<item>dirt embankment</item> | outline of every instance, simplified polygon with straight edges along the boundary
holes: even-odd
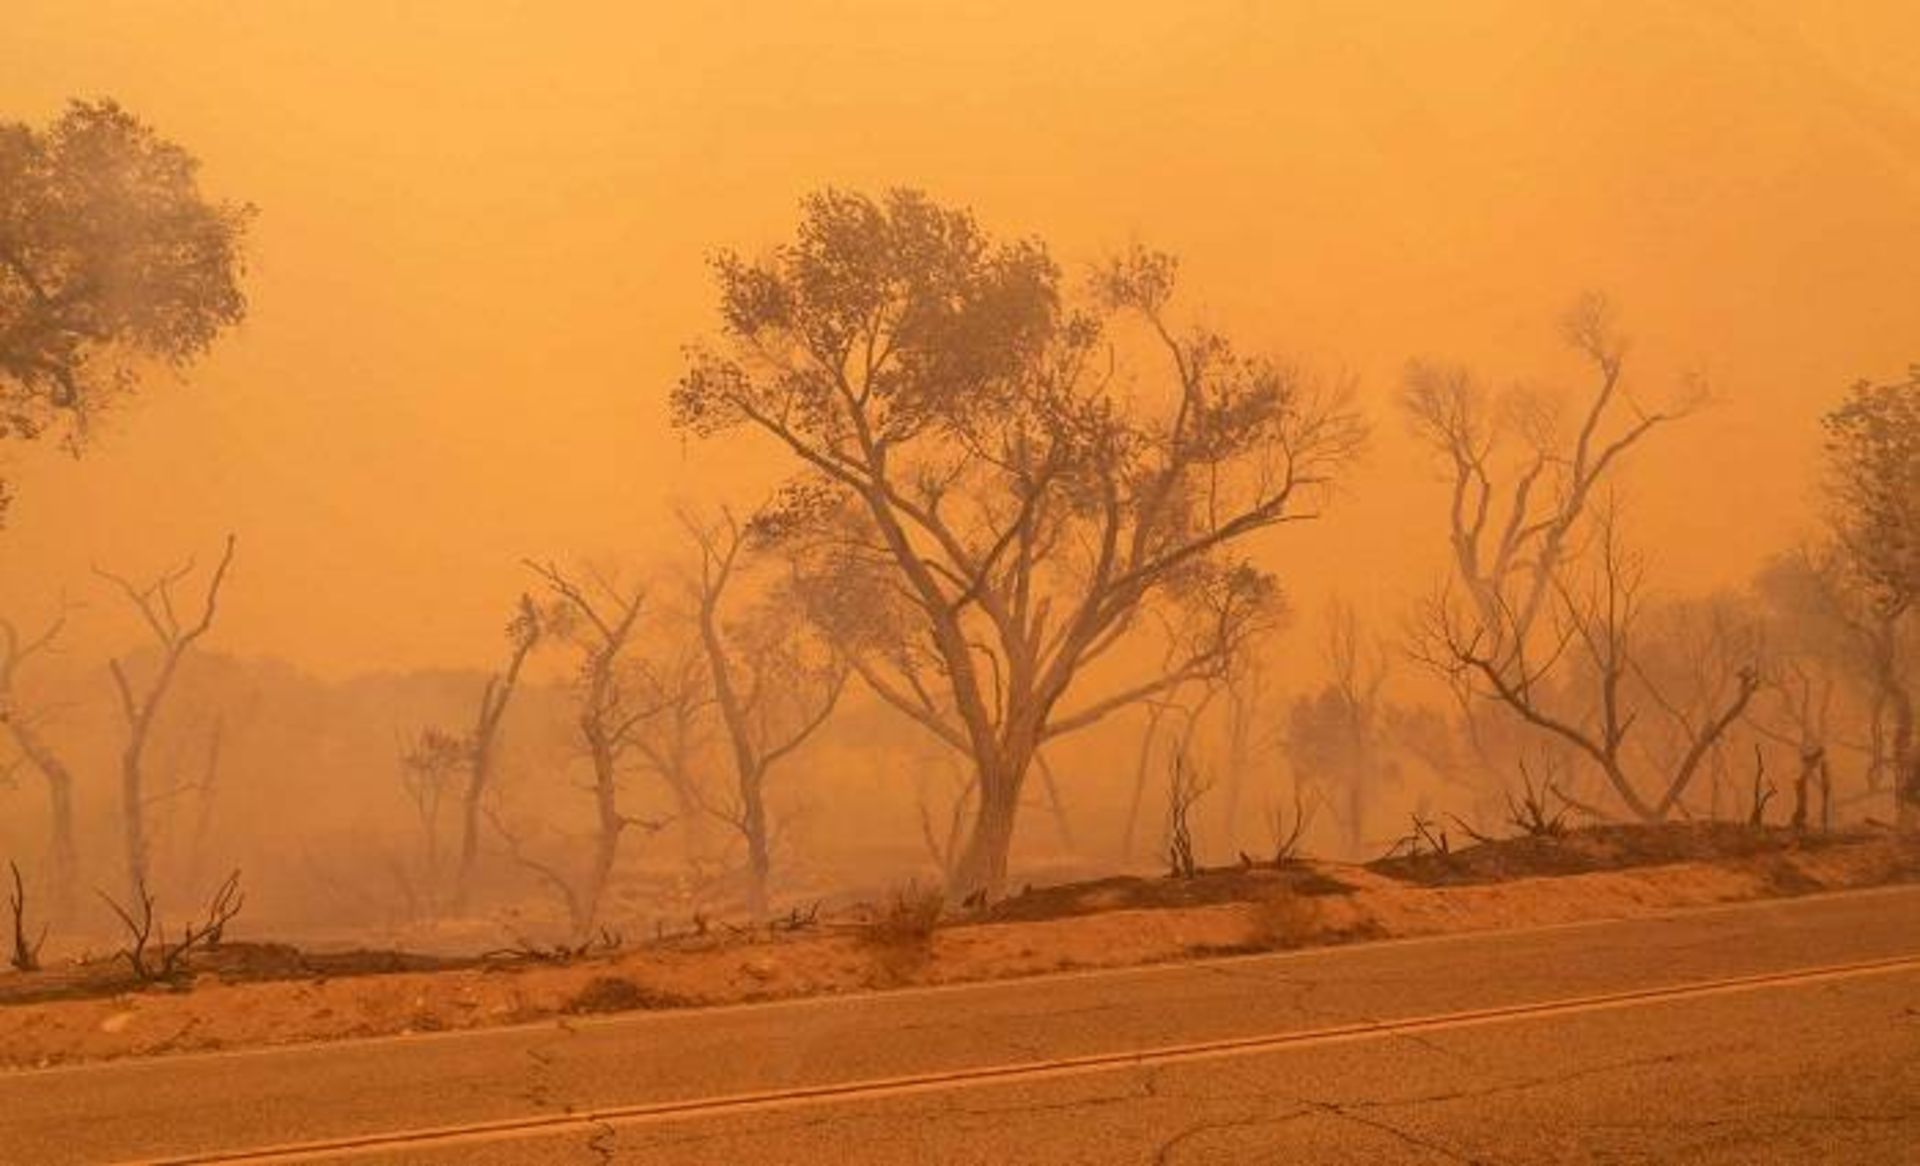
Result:
[[[558,964],[529,959],[439,960],[388,953],[305,954],[277,945],[232,943],[199,959],[185,984],[141,989],[116,962],[0,976],[0,1065],[18,1068],[106,1058],[480,1027],[551,1019],[572,1014],[732,1003],[1151,963],[1203,955],[1286,949],[1320,944],[1640,916],[1673,909],[1920,879],[1920,841],[1882,834],[1813,838],[1718,827],[1602,827],[1555,839],[1529,838],[1355,866],[1313,863],[1209,871],[1191,880],[1119,878],[1025,891],[981,911],[937,921],[938,904],[910,895],[860,915],[809,923],[768,934],[687,937]]]

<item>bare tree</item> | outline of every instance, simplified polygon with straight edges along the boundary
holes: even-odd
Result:
[[[1186,879],[1194,878],[1199,870],[1191,827],[1193,812],[1212,787],[1212,780],[1201,767],[1195,764],[1184,748],[1174,754],[1168,770],[1166,837],[1166,857],[1172,877]]]
[[[1226,772],[1220,814],[1223,838],[1232,846],[1242,845],[1241,827],[1243,796],[1248,777],[1272,751],[1279,738],[1273,722],[1277,719],[1269,705],[1271,676],[1259,643],[1254,640],[1228,664],[1219,681],[1225,697],[1223,710]]]
[[[478,855],[482,806],[495,776],[496,753],[501,725],[518,684],[524,663],[540,639],[541,631],[538,614],[531,597],[523,593],[507,626],[508,661],[504,670],[489,677],[482,691],[471,731],[467,739],[467,781],[462,795],[461,842],[453,901],[455,911],[464,910],[469,900],[472,878]]]
[[[1453,561],[1450,584],[1428,605],[1414,652],[1456,683],[1469,734],[1488,769],[1514,769],[1519,759],[1487,756],[1478,711],[1491,706],[1595,763],[1626,808],[1641,818],[1663,818],[1673,811],[1703,759],[1745,709],[1760,681],[1750,661],[1723,678],[1727,699],[1695,717],[1676,717],[1687,744],[1656,795],[1644,795],[1627,775],[1627,736],[1638,718],[1623,699],[1632,681],[1647,704],[1673,714],[1679,706],[1636,674],[1631,639],[1641,612],[1641,571],[1621,550],[1612,506],[1604,504],[1610,482],[1627,455],[1656,429],[1692,411],[1698,395],[1657,411],[1636,403],[1625,382],[1627,346],[1603,297],[1588,295],[1564,319],[1564,338],[1591,372],[1594,386],[1573,413],[1571,433],[1547,398],[1517,393],[1494,402],[1464,371],[1417,364],[1409,373],[1403,402],[1417,434],[1450,469],[1449,537]],[[1551,707],[1555,700],[1578,702],[1589,714]]]
[[[125,664],[116,658],[108,663],[128,732],[121,758],[121,795],[127,877],[135,902],[147,893],[150,854],[146,828],[147,789],[144,762],[155,721],[175,680],[181,661],[212,626],[221,590],[235,554],[236,538],[229,534],[218,562],[208,579],[198,615],[191,623],[183,623],[177,614],[172,589],[194,573],[192,561],[141,586],[96,567],[96,573],[119,589],[140,615],[152,637],[158,657],[153,675],[138,690]]]
[[[471,762],[471,743],[464,737],[430,726],[422,729],[403,746],[400,755],[401,782],[421,832],[421,870],[418,885],[424,888],[427,909],[432,912],[435,889],[441,887],[441,818],[446,797],[462,774],[468,773]],[[408,886],[415,885],[409,875]]]
[[[1148,710],[1135,757],[1134,782],[1122,835],[1120,855],[1123,862],[1131,861],[1140,813],[1164,729],[1173,734],[1163,742],[1173,751],[1191,751],[1204,723],[1215,710],[1224,707],[1228,774],[1223,836],[1232,842],[1245,770],[1252,763],[1255,747],[1253,731],[1261,694],[1259,649],[1285,612],[1277,596],[1260,608],[1235,615],[1241,624],[1221,640],[1224,650],[1216,668],[1139,702]],[[1180,630],[1162,613],[1157,613],[1163,626],[1164,651],[1160,669],[1170,672],[1196,640],[1193,632]]]
[[[672,400],[677,424],[705,435],[744,426],[766,434],[802,468],[789,493],[791,522],[811,528],[835,553],[844,591],[859,594],[866,616],[890,625],[876,638],[894,650],[856,652],[851,663],[880,697],[973,760],[981,791],[956,889],[996,892],[1003,884],[1022,789],[1036,753],[1048,742],[1220,666],[1250,611],[1272,595],[1270,578],[1231,551],[1253,533],[1313,517],[1332,477],[1359,445],[1363,430],[1341,394],[1318,392],[1294,369],[1237,355],[1221,336],[1197,331],[1177,335],[1164,312],[1175,282],[1172,259],[1136,251],[1099,274],[1093,311],[1063,308],[1056,268],[1038,242],[996,243],[966,213],[942,208],[916,192],[896,191],[880,201],[832,190],[806,199],[798,238],[758,264],[723,255],[717,263],[726,347],[696,349]],[[1077,681],[1139,631],[1144,609],[1211,591],[1224,618],[1171,669],[1066,708]],[[1146,398],[1130,401],[1112,388],[1120,347],[1105,342],[1105,324],[1123,314],[1143,321],[1142,340],[1163,358]]]
[[[1145,719],[1136,747],[1132,790],[1122,832],[1118,857],[1125,864],[1133,860],[1140,817],[1158,757],[1165,755],[1171,765],[1173,754],[1190,747],[1199,722],[1220,695],[1233,660],[1223,660],[1219,671],[1194,677],[1138,702],[1145,710]],[[1185,645],[1170,636],[1171,642],[1163,654],[1163,668],[1172,668]]]
[[[644,723],[659,711],[629,679],[632,669],[628,654],[646,592],[639,584],[622,588],[596,573],[583,585],[554,565],[529,562],[526,566],[542,579],[553,598],[544,621],[550,634],[575,646],[580,656],[575,682],[578,732],[591,767],[596,826],[593,849],[580,893],[567,896],[576,943],[592,933],[625,831],[636,823],[652,833],[665,823],[634,818],[620,810],[620,786]]]
[[[12,920],[12,951],[9,962],[16,971],[29,972],[40,970],[39,954],[43,947],[49,928],[45,923],[36,939],[28,940],[28,928],[25,921],[27,899],[24,883],[17,864],[10,860],[9,865],[13,884],[10,897],[10,905]]]
[[[1417,361],[1407,372],[1401,404],[1415,435],[1443,463],[1449,480],[1448,539],[1452,561],[1449,589],[1461,595],[1485,649],[1492,654],[1515,651],[1535,634],[1537,623],[1555,601],[1555,580],[1581,542],[1593,508],[1631,452],[1657,429],[1687,415],[1698,401],[1698,390],[1661,410],[1644,409],[1633,397],[1626,380],[1628,346],[1606,298],[1592,292],[1578,299],[1562,320],[1562,337],[1589,374],[1591,387],[1568,406],[1559,398],[1522,388],[1491,394],[1465,368]],[[1524,757],[1528,742],[1499,714],[1499,702],[1483,702],[1472,671],[1444,670],[1455,682],[1463,735],[1477,758],[1473,773],[1510,774]]]
[[[1387,713],[1382,694],[1391,672],[1385,647],[1365,635],[1352,605],[1336,600],[1329,609],[1326,635],[1321,654],[1329,679],[1316,698],[1298,698],[1289,715],[1287,746],[1296,776],[1310,776],[1323,783],[1335,783],[1344,799],[1344,818],[1350,852],[1358,855],[1365,845],[1368,810],[1373,796],[1386,776],[1388,766],[1384,738]]]
[[[1121,863],[1131,863],[1135,856],[1135,841],[1145,796],[1154,770],[1154,762],[1161,749],[1163,724],[1170,716],[1183,715],[1185,706],[1179,703],[1177,691],[1140,702],[1144,710],[1143,722],[1135,748],[1134,769],[1131,794],[1123,825],[1118,854]]]
[[[1862,789],[1848,800],[1888,797],[1894,786],[1897,713],[1908,685],[1906,659],[1911,647],[1902,644],[1897,623],[1886,620],[1848,580],[1845,565],[1830,545],[1801,547],[1773,559],[1761,572],[1755,584],[1770,617],[1769,632],[1779,664],[1771,681],[1771,715],[1754,718],[1754,730],[1776,743],[1792,747],[1806,760],[1817,753],[1824,825],[1831,825],[1832,758],[1841,753],[1863,757]]]
[[[1575,578],[1565,561],[1552,581],[1551,633],[1542,647],[1524,638],[1487,629],[1476,614],[1439,598],[1430,605],[1415,654],[1424,662],[1472,687],[1534,729],[1566,743],[1601,772],[1614,795],[1638,819],[1657,822],[1674,813],[1705,759],[1744,712],[1762,682],[1757,665],[1748,661],[1707,681],[1713,698],[1702,708],[1688,709],[1663,690],[1638,662],[1644,570],[1622,546],[1613,507],[1599,514],[1592,566],[1585,579]],[[1667,716],[1684,744],[1677,757],[1660,767],[1658,788],[1649,794],[1635,777],[1628,737],[1645,716]],[[1512,629],[1515,617],[1497,607],[1498,626]]]
[[[718,808],[718,815],[739,832],[747,847],[748,911],[756,923],[766,918],[771,857],[766,785],[774,766],[800,748],[828,721],[844,689],[849,671],[844,657],[803,620],[798,602],[764,602],[744,617],[727,620],[722,610],[729,588],[739,580],[752,529],[724,511],[716,523],[704,523],[685,513],[681,520],[701,554],[697,596],[701,640],[707,655],[707,673],[730,747],[735,779],[733,796]]]
[[[666,785],[675,802],[675,819],[689,866],[697,866],[706,859],[708,819],[700,765],[709,743],[710,718],[707,714],[714,701],[704,646],[697,633],[683,630],[698,621],[674,612],[664,621],[674,626],[651,637],[663,650],[649,654],[632,678],[646,704],[657,710],[633,742],[639,761]]]
[[[1454,572],[1487,636],[1525,639],[1550,602],[1555,580],[1597,498],[1625,456],[1657,428],[1687,414],[1694,405],[1689,399],[1664,410],[1645,410],[1630,397],[1624,380],[1628,344],[1615,325],[1613,308],[1603,296],[1587,294],[1563,318],[1563,337],[1591,371],[1595,385],[1576,415],[1571,442],[1564,439],[1555,407],[1539,395],[1516,392],[1495,400],[1462,368],[1416,362],[1407,374],[1403,404],[1416,436],[1439,455],[1450,471],[1449,537]]]
[[[1305,836],[1311,828],[1316,807],[1309,803],[1303,784],[1296,778],[1292,787],[1292,807],[1291,818],[1281,807],[1269,806],[1267,816],[1270,851],[1270,865],[1277,869],[1285,867],[1299,860]]]
[[[61,611],[40,634],[23,638],[11,621],[0,619],[0,722],[24,758],[45,780],[49,799],[49,867],[56,915],[71,909],[78,876],[78,856],[74,817],[74,783],[72,772],[40,732],[39,718],[20,702],[16,685],[20,668],[37,655],[52,649],[65,626],[66,614],[64,603]]]

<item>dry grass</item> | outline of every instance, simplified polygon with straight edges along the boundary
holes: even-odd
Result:
[[[945,892],[937,886],[924,886],[911,881],[893,889],[875,917],[863,925],[858,933],[861,945],[873,955],[878,969],[886,979],[899,980],[931,959],[934,937],[945,909]]]
[[[1308,946],[1322,937],[1325,922],[1322,907],[1315,899],[1292,892],[1283,891],[1254,901],[1247,906],[1247,946],[1259,950],[1285,950]]]
[[[565,1011],[574,1014],[600,1014],[659,1008],[682,1007],[688,1004],[688,1000],[649,989],[630,978],[611,975],[596,975],[569,998]]]
[[[1246,941],[1262,951],[1282,951],[1296,947],[1306,947],[1318,939],[1325,928],[1325,914],[1316,900],[1292,893],[1280,893],[1264,899],[1257,899],[1246,908]]]

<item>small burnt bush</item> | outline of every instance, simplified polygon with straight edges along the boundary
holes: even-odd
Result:
[[[872,919],[862,926],[859,935],[862,945],[873,952],[883,972],[896,979],[907,974],[930,958],[935,934],[945,909],[944,891],[936,886],[925,887],[911,881],[894,889]]]
[[[609,975],[600,975],[592,978],[567,1002],[566,1011],[572,1014],[601,1014],[685,1006],[689,1002],[679,997],[651,990],[628,978]]]

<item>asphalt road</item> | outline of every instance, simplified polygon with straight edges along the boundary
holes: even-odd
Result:
[[[226,1054],[199,1055],[0,1075],[0,1161],[39,1164],[110,1162],[613,1163],[819,1163],[1650,1162],[1920,1162],[1920,888],[1901,888],[1679,914],[1656,919],[1363,946],[944,989]]]

